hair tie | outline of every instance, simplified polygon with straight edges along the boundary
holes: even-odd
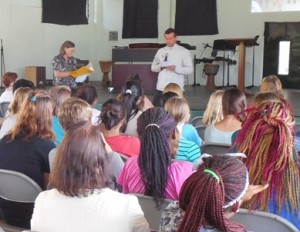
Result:
[[[125,92],[126,95],[127,93],[131,95],[132,95],[132,91],[129,89],[128,88]]]
[[[144,128],[146,129],[151,126],[156,126],[154,127],[160,128],[160,126],[156,124],[152,123],[153,124],[149,124]]]
[[[37,100],[38,99],[34,96],[30,99],[32,102],[36,102]]]
[[[208,169],[204,169],[204,171],[202,172],[210,174],[212,176],[216,179],[219,184],[220,182],[220,177],[212,170]]]

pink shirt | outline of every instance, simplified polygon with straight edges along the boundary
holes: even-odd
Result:
[[[174,200],[178,200],[179,196],[180,190],[185,180],[192,174],[193,170],[193,163],[184,161],[177,161],[173,160],[168,169],[169,173],[169,178],[166,189],[166,198]],[[134,156],[128,159],[123,168],[119,176],[117,181],[123,188],[123,193],[145,193],[145,188],[141,178],[140,171],[137,160],[139,156]]]
[[[127,135],[115,135],[117,136],[105,137],[106,142],[110,145],[113,151],[120,153],[129,157],[136,155],[139,155],[140,149],[140,141],[138,137]]]

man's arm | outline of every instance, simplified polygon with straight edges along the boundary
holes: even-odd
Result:
[[[184,75],[191,74],[193,71],[193,63],[190,52],[188,50],[184,50],[181,55],[182,55],[182,65],[180,66],[176,66],[175,71],[176,73]]]
[[[160,72],[161,70],[160,64],[161,62],[159,58],[161,55],[161,50],[158,50],[155,56],[151,66],[151,71],[154,72]]]

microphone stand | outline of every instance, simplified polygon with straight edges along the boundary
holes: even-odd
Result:
[[[3,87],[2,84],[2,78],[5,72],[5,68],[4,55],[3,46],[3,42],[1,38],[1,87]]]
[[[197,65],[196,59],[196,55],[194,55],[194,82],[192,86],[194,87],[196,86],[200,86],[200,83],[197,84],[196,81],[196,63]],[[207,44],[205,44],[204,48],[199,57],[199,59],[201,58],[207,47],[209,47],[209,45]]]

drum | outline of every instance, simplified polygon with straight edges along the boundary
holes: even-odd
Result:
[[[207,80],[206,87],[209,89],[215,89],[215,76],[218,72],[219,68],[219,64],[214,64],[206,63],[204,66],[204,72],[207,76],[208,77]]]
[[[112,61],[99,61],[100,67],[103,74],[102,83],[102,85],[108,86],[110,82],[109,79],[109,73],[111,70],[112,65]]]

